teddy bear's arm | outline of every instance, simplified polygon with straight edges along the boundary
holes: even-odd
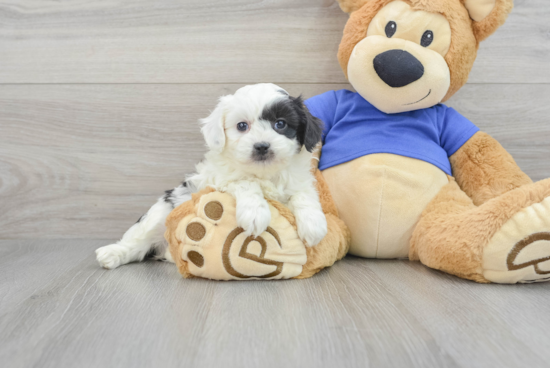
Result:
[[[523,185],[532,183],[532,181],[518,166],[510,154],[501,146],[499,142],[486,133],[478,132],[469,140],[455,153],[450,158],[453,174],[457,182],[461,188],[473,201],[475,205],[479,205],[506,192],[519,187]]]

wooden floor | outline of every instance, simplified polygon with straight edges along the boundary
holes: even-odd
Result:
[[[379,261],[349,257],[311,279],[284,281],[219,282],[182,279],[173,264],[152,261],[124,266],[112,272],[98,268],[92,250],[107,242],[99,240],[74,241],[0,240],[0,304],[0,361],[4,367],[311,367],[548,367],[550,360],[550,292],[547,284],[510,286],[477,284],[428,269],[417,263],[406,261]]]
[[[156,262],[128,265],[114,271],[101,270],[94,260],[94,249],[119,237],[165,190],[177,185],[206,151],[196,121],[210,113],[218,97],[249,83],[275,82],[296,95],[312,96],[332,89],[349,88],[335,57],[346,18],[334,0],[0,0],[0,367],[470,367],[550,367],[550,284],[510,286],[480,285],[446,275],[407,261],[376,261],[350,257],[309,280],[276,282],[217,282],[181,279],[174,265]],[[550,3],[546,0],[515,0],[516,8],[504,27],[482,44],[468,84],[447,103],[498,139],[534,181],[550,177]]]

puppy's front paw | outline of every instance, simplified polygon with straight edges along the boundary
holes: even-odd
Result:
[[[96,249],[96,256],[97,260],[101,267],[108,269],[114,269],[122,264],[123,251],[118,244],[112,244]]]
[[[271,221],[271,213],[266,199],[258,200],[255,198],[248,198],[246,199],[242,199],[237,202],[236,209],[237,225],[244,229],[246,234],[249,235],[260,236],[267,228]]]
[[[307,246],[314,246],[321,242],[321,240],[327,235],[327,223],[325,215],[322,211],[318,210],[304,209],[306,210],[297,210],[294,214],[297,222],[298,234],[301,240],[304,241]]]

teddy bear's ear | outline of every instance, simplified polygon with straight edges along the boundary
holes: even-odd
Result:
[[[359,9],[368,2],[371,0],[338,0],[341,9],[345,12],[349,14]]]
[[[502,25],[503,25],[508,15],[511,11],[513,7],[513,0],[462,0],[473,22],[474,33],[478,41],[482,41],[488,37]]]
[[[470,15],[473,20],[478,22],[484,20],[492,12],[496,5],[496,0],[465,0],[464,3]]]

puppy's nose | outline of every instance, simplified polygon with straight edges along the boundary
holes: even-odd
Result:
[[[270,147],[270,143],[266,142],[257,142],[259,143],[255,143],[253,147],[254,147],[256,153],[260,155],[266,155]]]
[[[403,50],[390,50],[377,55],[374,59],[374,68],[379,77],[388,85],[394,88],[406,86],[414,82],[422,77],[424,73],[424,68],[422,64],[418,59],[408,52]]]

